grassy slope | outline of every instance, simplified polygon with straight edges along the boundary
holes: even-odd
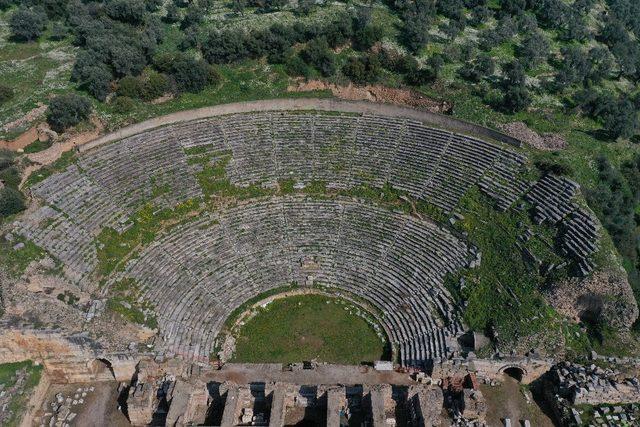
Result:
[[[20,118],[40,103],[46,103],[49,95],[69,90],[72,86],[69,80],[75,52],[69,40],[55,41],[48,40],[49,32],[45,32],[38,42],[28,43],[15,43],[9,39],[9,30],[7,21],[11,11],[0,12],[0,82],[13,88],[14,92],[13,98],[7,103],[0,105],[0,123],[4,125]],[[0,132],[0,138],[9,138],[17,135],[29,126],[21,126],[12,130]]]
[[[30,395],[29,391],[33,389],[39,383],[42,370],[42,366],[36,366],[30,361],[16,363],[0,364],[0,384],[4,384],[4,389],[11,387],[15,384],[15,378],[12,378],[18,370],[26,368],[28,375],[24,389],[24,393],[11,397],[7,410],[12,411],[12,414],[3,425],[7,427],[18,426],[21,419]]]
[[[291,297],[274,301],[261,310],[240,329],[233,361],[240,362],[278,362],[287,363],[315,359],[326,362],[350,364],[357,364],[364,361],[369,362],[380,359],[384,352],[384,344],[365,320],[354,314],[354,308],[340,300],[324,296],[313,295]]]

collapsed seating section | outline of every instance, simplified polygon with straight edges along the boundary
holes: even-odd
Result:
[[[597,249],[597,242],[599,237],[597,221],[589,211],[579,206],[574,200],[579,190],[578,184],[566,178],[552,175],[545,175],[532,185],[530,190],[525,194],[525,199],[534,205],[534,220],[538,223],[547,223],[559,226],[560,246],[565,255],[575,260],[579,273],[584,276],[593,271],[594,265],[591,259]]]

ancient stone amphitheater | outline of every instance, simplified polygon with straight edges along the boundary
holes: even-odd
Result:
[[[382,188],[387,183],[415,199],[429,203],[446,217],[455,217],[457,203],[473,188],[478,188],[504,210],[525,200],[535,206],[536,220],[561,226],[563,250],[578,272],[586,273],[592,268],[598,233],[595,220],[572,200],[579,188],[566,179],[549,176],[532,183],[520,177],[527,159],[508,137],[482,129],[483,140],[467,135],[478,130],[470,125],[412,110],[361,103],[283,100],[219,107],[180,113],[127,128],[82,147],[76,162],[32,187],[32,196],[41,203],[14,223],[14,232],[42,247],[62,263],[64,276],[86,290],[95,286],[99,232],[108,227],[121,232],[131,226],[130,217],[148,202],[161,209],[205,197],[199,175],[204,165],[192,160],[207,154],[212,165],[222,165],[232,185],[272,188],[284,180],[294,181],[296,190],[320,180],[330,189],[348,189],[364,184]],[[476,266],[481,259],[475,246],[447,223],[375,206],[364,200],[342,197],[310,197],[299,191],[292,194],[253,198],[183,221],[160,235],[106,280],[105,296],[114,282],[130,277],[140,285],[141,297],[158,319],[159,337],[154,352],[205,364],[216,345],[216,338],[227,317],[245,302],[275,288],[293,284],[302,287],[315,284],[370,307],[405,366],[422,366],[425,362],[447,358],[456,348],[456,338],[464,332],[460,309],[443,283],[445,275]]]

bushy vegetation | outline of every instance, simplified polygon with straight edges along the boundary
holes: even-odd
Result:
[[[91,104],[87,98],[71,93],[70,94],[60,95],[52,99],[48,107],[46,120],[54,131],[61,132],[70,127],[75,125],[88,118],[91,112],[92,108]]]
[[[38,38],[45,29],[46,17],[42,10],[37,10],[21,7],[12,14],[9,23],[12,36],[16,39],[22,41],[32,41]]]
[[[23,194],[17,189],[21,179],[19,170],[15,162],[15,155],[11,152],[7,150],[0,150],[0,221],[5,217],[15,214],[25,209],[25,202]]]
[[[196,93],[220,81],[220,65],[263,59],[273,65],[284,64],[289,75],[352,81],[359,84],[378,82],[424,87],[438,82],[443,76],[449,85],[457,75],[489,106],[510,114],[538,107],[541,102],[555,102],[554,108],[591,117],[603,127],[602,138],[629,138],[637,133],[638,97],[634,85],[640,76],[640,45],[637,37],[640,8],[630,0],[578,0],[570,5],[562,0],[514,0],[495,2],[486,0],[398,1],[391,5],[341,6],[302,1],[296,6],[277,0],[235,1],[224,7],[208,0],[178,1],[107,0],[88,2],[76,0],[46,1],[5,0],[3,6],[8,12],[14,40],[35,40],[48,30],[52,39],[68,39],[79,49],[71,77],[77,86],[103,102],[114,89],[121,96],[146,102],[170,92]],[[114,103],[115,111],[125,115],[132,110],[127,100]],[[130,86],[136,78],[145,89]],[[324,9],[335,9],[337,13],[321,15]],[[472,28],[478,37],[467,36]],[[199,55],[216,68],[208,67]],[[270,15],[287,17],[274,20]],[[220,18],[221,9],[229,12]],[[317,14],[328,19],[313,19]]]
[[[635,155],[634,157],[622,163],[619,168],[612,165],[606,157],[597,158],[598,182],[596,186],[588,190],[586,194],[587,199],[612,239],[616,247],[624,260],[623,264],[627,272],[637,300],[640,300],[640,259],[639,255],[640,247],[640,218],[637,207],[640,203],[640,155]]]

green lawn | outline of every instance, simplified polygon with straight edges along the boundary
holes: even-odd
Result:
[[[259,309],[258,314],[242,326],[237,337],[237,347],[232,361],[250,363],[273,362],[288,363],[314,359],[325,362],[348,364],[354,364],[379,360],[385,356],[385,345],[368,322],[355,314],[356,306],[328,296],[314,295],[300,295],[273,301],[264,308]]]

